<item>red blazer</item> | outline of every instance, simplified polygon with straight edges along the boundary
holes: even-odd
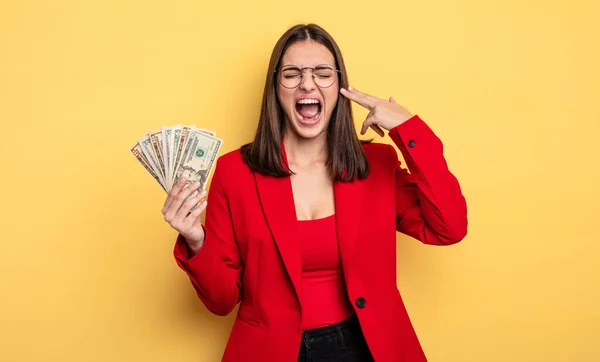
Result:
[[[457,180],[450,172],[443,156],[442,143],[417,115],[388,132],[404,156],[410,172],[400,166],[395,148],[385,144],[363,144],[370,166],[370,174],[365,180],[346,183],[336,181],[334,188],[337,231],[348,297],[352,302],[372,354],[376,362],[420,362],[426,359],[397,288],[396,277],[396,231],[402,232],[427,244],[448,245],[462,240],[467,230],[466,203]],[[208,198],[205,225],[206,235],[205,244],[195,256],[188,258],[185,242],[180,236],[175,245],[174,253],[177,263],[188,275],[200,299],[211,312],[220,315],[228,315],[240,301],[238,312],[222,360],[228,362],[297,362],[301,340],[301,261],[300,242],[295,233],[296,215],[290,177],[277,178],[252,172],[243,161],[240,151],[236,150],[220,157],[216,166]]]

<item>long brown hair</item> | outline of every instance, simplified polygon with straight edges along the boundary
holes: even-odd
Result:
[[[289,29],[280,38],[273,49],[267,74],[263,96],[261,113],[254,141],[242,147],[242,158],[254,172],[277,177],[282,177],[291,175],[288,165],[284,165],[282,152],[281,141],[284,134],[285,124],[284,114],[277,97],[277,77],[275,71],[280,65],[281,59],[288,48],[293,44],[300,41],[309,40],[315,41],[325,46],[334,56],[339,75],[338,87],[348,88],[348,79],[341,52],[333,38],[320,26],[313,24],[300,24]],[[353,117],[350,100],[340,94],[328,125],[327,134],[328,155],[327,166],[334,181],[349,181],[367,178],[369,167],[366,156],[354,128]]]

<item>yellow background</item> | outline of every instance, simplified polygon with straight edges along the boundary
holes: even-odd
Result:
[[[600,361],[600,287],[599,253],[600,177],[597,142],[600,131],[600,50],[597,2],[564,0],[448,1],[261,2],[145,1],[30,1],[4,0],[0,6],[0,119],[2,123],[0,195],[0,361],[219,361],[233,318],[211,316],[196,297],[184,273],[178,269],[171,254],[175,233],[162,219],[163,192],[129,152],[130,146],[148,130],[181,122],[210,128],[225,140],[224,153],[250,140],[255,130],[268,59],[275,41],[291,24],[316,21],[337,39],[345,58],[352,86],[380,97],[392,96],[426,121],[443,140],[450,169],[458,176],[469,204],[470,235],[459,245],[445,248],[428,247],[401,235],[398,246],[399,286],[423,346],[431,362]],[[356,107],[357,126],[367,113]]]

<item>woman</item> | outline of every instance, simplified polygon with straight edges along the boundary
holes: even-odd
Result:
[[[398,290],[396,282],[396,232],[405,233],[427,244],[448,245],[462,240],[467,230],[466,204],[457,181],[448,169],[442,151],[442,143],[419,117],[411,114],[392,98],[386,101],[350,88],[341,52],[329,34],[316,25],[298,25],[288,30],[276,44],[270,61],[258,128],[253,142],[220,158],[216,165],[207,205],[205,191],[185,203],[198,184],[183,188],[186,180],[181,180],[168,195],[163,210],[166,220],[179,233],[174,252],[177,263],[188,275],[199,297],[211,312],[226,316],[241,302],[222,361],[280,362],[293,361],[426,361]],[[361,135],[370,127],[383,137],[385,129],[402,153],[410,170],[400,167],[396,151],[390,145],[360,142],[354,129],[351,100],[371,110],[361,128]],[[207,207],[205,227],[201,225],[200,214]]]

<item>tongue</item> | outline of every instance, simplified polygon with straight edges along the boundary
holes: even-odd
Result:
[[[316,116],[318,112],[319,105],[317,104],[300,104],[298,110],[299,112],[303,117],[308,118],[312,118]]]

